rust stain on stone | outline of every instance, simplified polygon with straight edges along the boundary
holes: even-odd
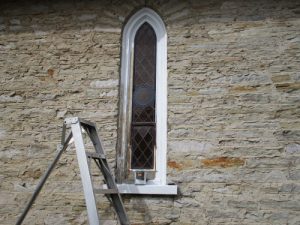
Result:
[[[49,77],[53,78],[54,72],[54,70],[52,69],[48,69],[47,72]]]
[[[168,167],[171,168],[175,169],[180,170],[183,168],[183,165],[179,163],[178,163],[175,161],[168,161]]]
[[[45,76],[37,77],[42,81],[56,83],[58,82],[54,77],[55,70],[50,68],[47,70],[47,76]]]
[[[240,158],[230,157],[215,157],[217,158],[208,159],[204,159],[201,161],[204,167],[220,167],[224,168],[238,166],[242,166],[245,164],[245,160]]]

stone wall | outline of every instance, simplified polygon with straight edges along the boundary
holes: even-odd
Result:
[[[157,11],[165,22],[168,34],[168,178],[179,185],[179,195],[175,197],[149,196],[125,196],[125,204],[132,224],[261,224],[300,224],[300,118],[300,4],[296,1],[221,1],[216,0],[200,1],[138,1],[68,1],[1,1],[0,6],[0,163],[0,224],[14,224],[39,179],[54,156],[56,147],[59,142],[63,118],[69,116],[79,116],[96,122],[112,168],[115,163],[119,90],[120,44],[122,28],[127,18],[136,10],[146,5]],[[73,147],[61,160],[26,219],[24,224],[87,224],[83,195]],[[100,196],[99,206],[104,224],[115,224],[115,217],[106,199]]]

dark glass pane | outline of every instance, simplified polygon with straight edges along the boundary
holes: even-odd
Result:
[[[133,69],[134,69],[133,78],[132,113],[131,143],[132,147],[131,162],[131,169],[154,169],[154,149],[156,141],[155,140],[155,104],[156,82],[156,35],[150,24],[144,23],[139,29],[136,34],[134,42],[134,62]]]
[[[144,23],[139,29],[135,37],[134,46],[134,67],[133,82],[132,121],[135,122],[155,122],[155,106],[156,74],[156,37],[155,33],[153,29],[148,23]]]
[[[155,127],[153,126],[132,126],[131,134],[132,136],[132,145],[131,164],[131,168],[134,169],[153,169],[154,165],[154,156],[155,134]]]

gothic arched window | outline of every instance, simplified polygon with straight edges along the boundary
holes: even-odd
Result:
[[[120,89],[120,101],[118,131],[116,177],[119,189],[121,193],[157,194],[177,194],[177,185],[167,185],[166,179],[167,163],[167,35],[164,23],[158,14],[149,8],[143,8],[130,17],[123,30],[122,37],[122,51],[121,66]],[[136,185],[130,180],[130,176],[137,171],[151,171],[151,176],[147,177],[146,185]]]

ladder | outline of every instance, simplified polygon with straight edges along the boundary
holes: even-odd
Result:
[[[107,160],[98,135],[95,124],[77,117],[73,117],[64,119],[61,144],[58,148],[58,151],[53,161],[50,165],[38,184],[31,198],[27,204],[24,210],[18,219],[16,225],[21,225],[33,203],[37,197],[43,186],[62,154],[72,142],[74,140],[81,178],[87,210],[89,225],[101,225],[97,210],[96,204],[95,193],[105,194],[112,204],[117,215],[119,223],[122,225],[130,225],[121,197],[114,179],[108,165]],[[94,160],[97,166],[102,173],[108,189],[94,189],[90,169],[90,160]],[[82,134],[82,130],[85,131],[91,140],[95,149],[95,152],[86,152]],[[72,129],[66,138],[66,132],[67,126]]]

